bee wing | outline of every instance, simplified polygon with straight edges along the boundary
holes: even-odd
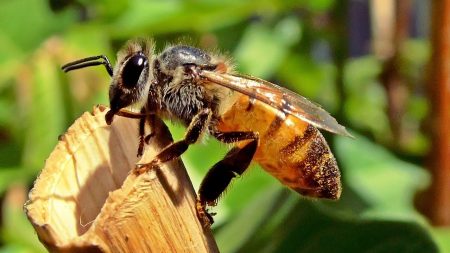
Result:
[[[285,88],[256,77],[241,75],[222,74],[215,72],[203,70],[199,75],[209,81],[236,91],[258,100],[270,106],[283,112],[294,116],[314,126],[336,134],[352,137],[352,135],[327,112],[318,105],[299,95]]]

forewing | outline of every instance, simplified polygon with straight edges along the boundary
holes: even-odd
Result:
[[[240,75],[222,74],[210,71],[203,71],[199,74],[209,81],[223,86],[241,93],[258,100],[283,112],[297,117],[302,120],[307,122],[318,128],[320,128],[333,133],[351,137],[352,135],[327,112],[318,105],[299,95],[285,88],[256,77]]]

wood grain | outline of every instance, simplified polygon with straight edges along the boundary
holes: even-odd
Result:
[[[107,127],[104,118],[106,107],[95,107],[92,113],[84,113],[68,130],[62,137],[47,161],[30,194],[25,210],[41,241],[52,252],[219,252],[209,228],[202,226],[196,215],[195,206],[195,193],[182,162],[178,160],[165,164],[159,169],[138,176],[130,172],[136,164],[149,162],[154,155],[171,141],[170,133],[162,122],[157,122],[158,133],[147,146],[141,161],[136,156],[138,144],[137,120],[116,117],[112,125]]]

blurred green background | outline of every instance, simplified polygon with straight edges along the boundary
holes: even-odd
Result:
[[[220,252],[450,252],[450,229],[433,226],[415,207],[416,196],[430,185],[431,177],[426,168],[425,159],[431,148],[430,140],[423,127],[431,109],[426,96],[426,66],[430,57],[430,1],[410,1],[409,21],[406,27],[407,35],[396,39],[392,16],[394,1],[384,1],[382,6],[365,1],[310,0],[184,1],[119,0],[113,1],[59,0],[2,0],[0,4],[0,191],[1,201],[0,252],[45,252],[21,209],[27,193],[59,137],[77,117],[97,104],[108,104],[109,77],[103,68],[91,68],[64,74],[59,67],[72,60],[103,53],[115,60],[115,53],[126,40],[137,36],[154,37],[160,51],[166,44],[187,39],[204,48],[217,48],[233,57],[240,72],[254,75],[283,85],[322,105],[353,133],[355,139],[325,134],[342,170],[344,187],[342,199],[336,202],[305,199],[287,189],[255,165],[242,177],[236,180],[215,209],[217,213],[214,231]],[[225,154],[227,147],[210,138],[207,144],[194,146],[182,157],[196,188],[209,167]],[[401,77],[400,92],[391,94],[389,83],[392,74]],[[171,125],[175,139],[182,138],[184,129]],[[393,97],[403,98],[399,109],[388,100]]]

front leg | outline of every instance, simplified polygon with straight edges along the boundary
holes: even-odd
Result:
[[[149,144],[152,137],[155,136],[155,118],[156,116],[154,112],[149,112],[144,106],[139,113],[133,112],[125,109],[121,109],[117,112],[109,110],[105,116],[105,120],[109,126],[112,122],[113,116],[115,115],[127,118],[134,119],[139,119],[139,128],[138,132],[139,138],[139,143],[137,153],[137,157],[141,157],[143,154],[145,144]],[[145,135],[145,125],[148,121],[150,128],[151,132],[147,135]]]
[[[145,145],[144,141],[145,137],[145,129],[146,117],[143,117],[139,119],[139,144],[137,153],[137,157],[141,157],[143,154],[144,147]],[[142,108],[141,110],[141,114],[144,114],[145,112],[145,108]],[[153,129],[152,130],[153,132]]]
[[[209,108],[205,108],[195,115],[191,121],[187,129],[184,139],[173,143],[164,148],[150,163],[146,164],[139,164],[136,166],[135,173],[140,174],[145,172],[153,168],[157,168],[160,164],[177,158],[180,156],[188,149],[189,145],[193,144],[198,141],[201,135],[206,129],[211,119],[212,113]]]
[[[155,120],[156,115],[148,115],[147,117],[141,118],[139,120],[139,144],[137,153],[137,157],[142,157],[145,145],[145,144],[149,144],[151,138],[155,136],[156,132],[155,123],[156,118]],[[145,135],[145,126],[147,122],[150,127],[150,131],[152,131],[147,135]],[[144,116],[145,114],[145,109],[142,109],[141,112]]]
[[[138,119],[146,118],[147,116],[151,115],[155,115],[155,113],[153,112],[145,112],[145,114],[141,113],[136,113],[125,109],[121,109],[118,111],[114,111],[110,109],[106,114],[105,116],[105,120],[107,124],[107,125],[111,125],[113,118],[115,115],[127,118]]]

